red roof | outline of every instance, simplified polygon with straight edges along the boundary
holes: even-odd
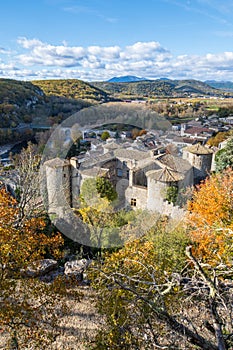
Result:
[[[208,133],[213,134],[213,130],[207,129],[209,128],[195,127],[191,127],[193,128],[189,128],[186,130],[185,131],[186,134],[199,134]]]

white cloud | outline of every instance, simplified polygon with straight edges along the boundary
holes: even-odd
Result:
[[[18,39],[18,43],[21,48],[21,54],[3,55],[4,59],[0,59],[0,76],[5,77],[28,79],[36,78],[40,79],[53,78],[77,78],[89,81],[98,80],[106,80],[113,76],[128,75],[134,75],[142,77],[154,79],[162,77],[167,77],[173,79],[181,78],[205,80],[210,79],[233,80],[233,51],[218,53],[207,53],[204,55],[188,55],[186,54],[175,56],[157,41],[143,42],[137,42],[131,45],[124,47],[116,46],[107,46],[103,47],[98,45],[85,47],[81,46],[70,46],[65,42],[59,45],[55,45],[44,42],[38,39],[30,39],[22,37]]]

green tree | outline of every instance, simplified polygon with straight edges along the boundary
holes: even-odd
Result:
[[[229,167],[233,168],[233,138],[230,138],[225,147],[216,153],[215,159],[216,165],[216,171],[220,172]]]
[[[165,198],[169,203],[173,203],[175,205],[177,201],[178,193],[178,187],[176,186],[170,186],[166,189]]]
[[[101,138],[104,142],[105,141],[109,138],[110,138],[110,135],[108,131],[103,131],[102,135],[101,133]]]
[[[97,191],[100,195],[101,198],[106,198],[111,202],[117,199],[117,193],[114,187],[110,181],[104,177],[97,177],[96,182],[96,187]]]

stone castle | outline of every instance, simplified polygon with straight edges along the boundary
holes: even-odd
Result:
[[[184,148],[182,157],[165,153],[160,153],[160,149],[146,150],[138,149],[126,143],[118,144],[113,140],[109,140],[102,148],[102,152],[88,152],[82,160],[75,156],[69,160],[63,160],[56,158],[45,162],[48,200],[50,211],[57,211],[57,207],[62,206],[61,199],[58,199],[57,193],[60,188],[65,188],[65,196],[66,200],[71,207],[77,207],[78,200],[83,182],[87,179],[103,176],[110,180],[117,190],[118,196],[118,202],[120,207],[136,209],[145,209],[176,217],[184,214],[179,196],[182,193],[189,187],[200,182],[210,173],[212,160],[212,151],[207,147],[197,144]],[[178,198],[176,203],[169,202],[166,193],[170,187],[177,189]]]

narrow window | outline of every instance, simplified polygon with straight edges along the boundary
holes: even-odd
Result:
[[[117,169],[117,175],[118,177],[122,177],[123,175],[122,169]]]
[[[136,198],[131,198],[131,206],[136,207]]]

